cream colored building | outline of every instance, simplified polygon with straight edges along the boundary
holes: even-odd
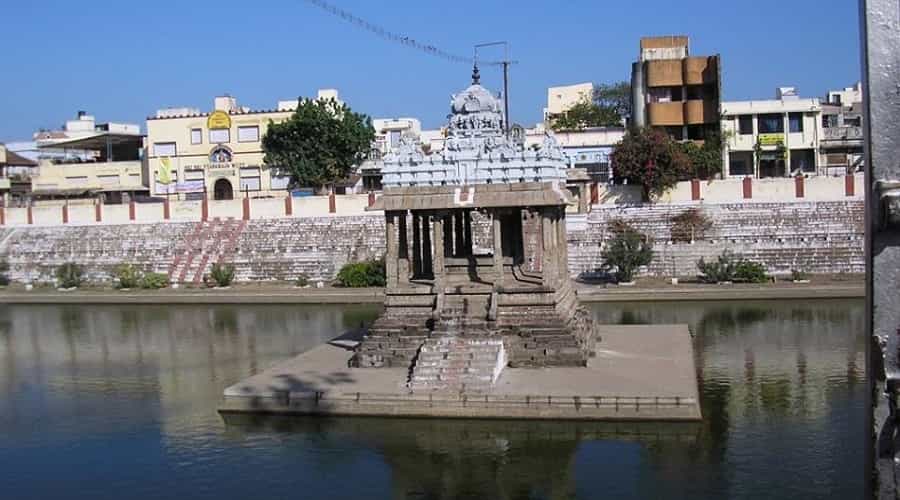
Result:
[[[547,107],[544,108],[543,113],[544,121],[547,123],[555,117],[567,111],[580,102],[587,100],[590,101],[593,96],[593,84],[588,82],[564,86],[549,87],[547,93]]]
[[[192,108],[168,108],[157,111],[156,115],[147,119],[148,173],[152,196],[176,196],[183,199],[200,198],[205,191],[211,199],[232,199],[243,193],[256,197],[276,194],[281,195],[288,189],[289,177],[282,175],[265,165],[261,141],[267,130],[269,122],[279,123],[289,118],[299,105],[297,100],[279,101],[275,110],[253,110],[238,105],[236,98],[229,96],[215,97],[213,111],[205,112]],[[318,91],[317,99],[339,98],[336,90],[327,89]]]

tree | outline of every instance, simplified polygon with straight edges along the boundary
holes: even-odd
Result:
[[[635,272],[642,266],[648,265],[652,262],[653,254],[653,242],[649,237],[626,223],[614,219],[608,227],[614,236],[602,253],[602,257],[605,262],[605,267],[610,270],[615,270],[615,275],[618,282],[632,282]]]
[[[601,84],[596,86],[594,90],[594,101],[602,108],[613,111],[621,120],[630,120],[632,113],[632,89],[629,82],[623,81],[611,84]]]
[[[264,154],[264,163],[290,176],[291,187],[322,187],[347,177],[354,166],[362,162],[371,147],[374,135],[371,119],[368,115],[353,112],[346,104],[342,104],[332,99],[302,99],[293,115],[282,123],[270,122],[262,143]]]
[[[691,177],[699,179],[708,179],[713,177],[722,171],[722,155],[721,146],[722,142],[719,134],[712,134],[700,145],[690,141],[680,144],[684,152],[687,156],[691,165]]]
[[[653,197],[659,197],[679,181],[690,179],[692,174],[691,163],[682,146],[671,139],[663,131],[650,128],[629,130],[617,145],[612,155],[613,175],[616,180],[620,181],[624,180],[642,186],[644,200],[649,200]]]
[[[623,121],[629,119],[631,112],[631,87],[626,81],[612,84],[603,84],[595,86],[590,97],[585,96],[577,103],[565,112],[551,119],[551,128],[557,131],[580,130],[590,127],[610,127],[621,126]]]

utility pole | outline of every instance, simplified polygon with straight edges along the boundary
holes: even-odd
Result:
[[[474,58],[477,65],[478,57],[478,49],[484,47],[504,45],[504,59],[500,62],[503,68],[503,87],[504,109],[504,129],[506,137],[509,138],[510,130],[509,107],[509,66],[513,63],[509,57],[509,43],[505,41],[500,41],[496,42],[484,43],[475,45],[475,54]]]

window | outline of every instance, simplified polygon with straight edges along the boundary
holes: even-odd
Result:
[[[209,131],[209,142],[213,144],[227,143],[230,142],[230,129],[214,129]]]
[[[790,133],[803,133],[803,113],[789,113],[789,129]]]
[[[745,153],[729,153],[729,175],[736,176],[745,176],[752,175],[752,156]]]
[[[792,174],[801,172],[806,173],[816,173],[816,167],[814,159],[814,155],[812,150],[792,150],[790,153],[790,166]]]
[[[752,115],[739,115],[738,118],[738,129],[740,135],[753,135],[753,120]]]
[[[285,190],[289,187],[290,176],[281,176],[273,175],[271,178],[271,190]]]
[[[783,115],[779,114],[761,114],[758,118],[758,126],[760,134],[764,134],[783,133],[784,131]]]
[[[165,143],[155,143],[153,148],[155,155],[163,157],[168,156],[176,156],[176,143],[172,142],[167,142]]]
[[[260,191],[260,177],[242,177],[240,180],[240,191]]]
[[[666,126],[665,129],[666,132],[672,140],[679,141],[684,140],[684,131],[682,126]]]
[[[705,140],[706,136],[706,131],[704,125],[688,125],[688,140]]]
[[[202,129],[198,128],[193,128],[195,129],[191,129],[191,144],[202,144]]]
[[[259,142],[259,127],[255,125],[253,126],[238,126],[238,142]]]
[[[683,100],[683,93],[681,87],[653,87],[649,89],[649,101],[652,103],[659,103],[678,102]]]
[[[687,87],[687,100],[701,100],[705,98],[707,93],[706,88],[702,85],[691,85]]]
[[[397,130],[393,130],[389,132],[389,143],[392,150],[398,146],[401,134],[401,131]]]

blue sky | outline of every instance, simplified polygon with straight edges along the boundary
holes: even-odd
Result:
[[[353,109],[378,117],[415,116],[428,128],[444,124],[450,94],[467,86],[471,68],[383,40],[300,0],[218,1],[41,1],[5,0],[0,41],[4,56],[0,79],[0,141],[24,140],[39,128],[56,128],[78,110],[87,110],[101,121],[140,122],[164,106],[189,106],[209,110],[215,95],[229,93],[251,108],[272,108],[278,100],[313,95],[318,88],[337,88]],[[590,81],[599,83],[628,79],[641,35],[689,34],[692,54],[722,54],[724,99],[769,98],[779,85],[796,85],[803,96],[821,96],[829,89],[847,86],[859,79],[858,2],[848,0],[644,1],[561,0],[553,1],[395,1],[330,0],[334,4],[384,28],[461,55],[469,55],[475,43],[507,39],[519,64],[511,70],[511,114],[514,121],[529,125],[540,120],[548,86]],[[483,83],[496,90],[501,89],[500,71],[484,68]]]

